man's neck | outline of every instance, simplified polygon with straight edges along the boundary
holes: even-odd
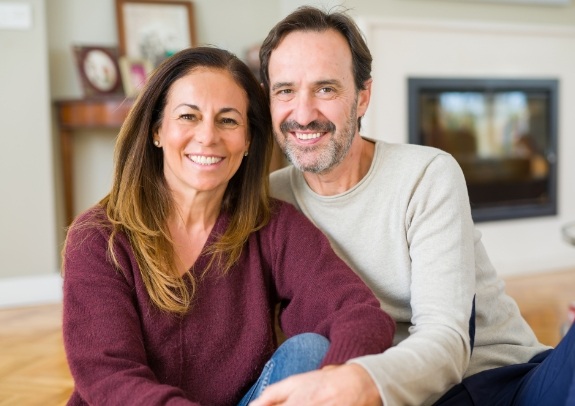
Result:
[[[325,173],[319,174],[304,172],[304,178],[311,189],[316,193],[323,196],[330,196],[340,194],[350,189],[362,180],[369,170],[373,159],[375,148],[375,144],[371,141],[362,138],[357,133],[347,154],[343,161]]]

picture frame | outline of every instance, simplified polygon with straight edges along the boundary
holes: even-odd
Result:
[[[132,98],[137,96],[142,87],[147,81],[149,76],[153,70],[153,67],[151,62],[145,59],[135,59],[125,56],[121,56],[119,59],[120,68],[125,96]]]
[[[119,41],[119,54],[137,60],[149,60],[154,68],[166,58],[183,49],[196,45],[193,4],[189,1],[177,0],[162,1],[154,0],[116,0],[116,11]]]
[[[123,91],[122,80],[118,62],[118,48],[105,46],[91,45],[73,45],[73,51],[78,69],[85,98],[107,96],[122,95]]]

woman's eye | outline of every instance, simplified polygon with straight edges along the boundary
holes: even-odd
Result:
[[[227,117],[225,117],[219,120],[219,125],[224,128],[229,129],[233,129],[237,128],[240,124],[235,119]]]
[[[196,115],[192,114],[181,114],[179,118],[188,121],[197,121],[197,119]]]

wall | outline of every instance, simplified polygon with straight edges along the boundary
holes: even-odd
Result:
[[[51,94],[53,100],[83,97],[81,82],[71,48],[73,44],[90,45],[117,46],[118,41],[114,0],[50,0],[47,15],[49,30],[50,76]],[[197,45],[214,45],[226,48],[242,57],[249,46],[260,42],[269,28],[264,22],[277,20],[278,8],[277,3],[264,0],[239,1],[233,0],[193,0]],[[73,144],[74,155],[73,176],[75,194],[74,205],[76,215],[91,206],[106,194],[110,188],[113,169],[113,151],[116,131],[81,131],[75,133]],[[58,206],[57,221],[59,225],[64,225],[63,204],[63,197],[61,177],[56,176]],[[59,151],[55,150],[56,175],[61,174]],[[59,227],[59,240],[64,239],[64,228]]]
[[[559,214],[554,216],[481,223],[476,226],[484,234],[484,242],[494,264],[502,275],[568,268],[575,269],[575,248],[562,241],[561,226],[575,219],[575,194],[569,174],[575,171],[572,155],[575,150],[575,118],[571,113],[575,101],[575,27],[546,26],[529,24],[483,23],[468,21],[444,21],[425,19],[414,20],[364,19],[361,23],[367,36],[374,59],[373,80],[373,98],[365,123],[364,131],[366,135],[392,142],[407,142],[407,77],[449,77],[556,78],[560,81],[559,98],[559,133],[558,166]]]
[[[0,202],[0,230],[2,241],[0,251],[3,261],[0,271],[0,306],[5,296],[22,297],[30,290],[28,281],[16,286],[12,284],[18,277],[52,275],[50,286],[57,288],[60,246],[64,236],[63,205],[58,139],[51,110],[51,100],[82,97],[80,83],[71,51],[72,44],[117,45],[117,37],[114,0],[0,0],[6,2],[31,4],[34,14],[34,28],[25,32],[0,31],[0,47],[2,54],[0,65],[0,111],[4,132],[3,145],[6,152],[0,164],[1,185],[3,198]],[[309,3],[329,8],[342,3],[353,16],[442,20],[560,25],[575,25],[575,6],[572,1],[568,6],[551,6],[460,0],[323,0],[319,1],[291,0],[194,0],[197,34],[200,43],[223,46],[240,55],[251,45],[261,41],[276,21],[299,5]],[[106,193],[110,184],[112,169],[112,154],[115,132],[86,132],[76,135],[74,169],[76,193],[75,207],[78,212],[92,205]],[[556,227],[534,220],[523,224],[520,220],[514,228],[504,224],[483,227],[488,248],[499,250],[494,236],[501,235],[518,247],[534,248],[531,244],[525,244],[526,232],[556,234]],[[561,179],[575,171],[567,156],[562,156]],[[558,218],[557,224],[568,217],[565,207],[573,201],[562,196],[561,209],[564,217]],[[41,292],[47,283],[36,277]],[[548,263],[537,263],[536,267],[546,270]],[[521,258],[520,248],[512,252]]]
[[[200,43],[222,46],[241,56],[250,45],[260,42],[277,20],[300,5],[311,4],[326,8],[342,4],[355,18],[367,15],[396,16],[426,16],[430,18],[469,19],[492,21],[547,22],[553,24],[575,23],[575,6],[559,7],[499,4],[466,1],[392,0],[349,0],[340,2],[332,0],[267,0],[217,0],[194,0],[197,35]],[[50,0],[48,15],[52,99],[80,97],[82,93],[76,67],[70,51],[71,44],[90,44],[117,45],[114,0],[103,0],[96,2],[85,0]],[[75,139],[74,187],[76,191],[75,206],[76,214],[91,206],[108,191],[112,174],[112,156],[115,132],[80,132]],[[58,225],[63,223],[60,179],[56,177],[58,205]],[[56,174],[60,173],[60,167],[56,166]],[[59,156],[54,161],[59,164]],[[60,240],[64,236],[60,230]]]
[[[9,3],[29,5],[32,13],[32,23],[30,29],[16,30],[0,29],[0,47],[2,55],[0,65],[0,121],[2,125],[2,157],[0,161],[0,186],[1,190],[0,209],[0,257],[2,261],[0,276],[25,278],[34,275],[55,274],[58,270],[58,248],[56,234],[53,167],[47,45],[44,0],[16,1]],[[7,294],[0,288],[0,299]]]

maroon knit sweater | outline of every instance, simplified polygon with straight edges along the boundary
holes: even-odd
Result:
[[[333,252],[327,239],[301,214],[291,206],[282,203],[268,225],[250,237],[236,266],[225,276],[218,276],[216,269],[200,283],[193,305],[185,317],[159,311],[150,301],[133,252],[124,234],[116,240],[115,250],[124,271],[118,272],[107,257],[108,232],[101,226],[74,226],[69,230],[65,258],[63,331],[67,357],[76,386],[69,405],[235,405],[255,381],[277,346],[273,327],[274,305],[282,302],[281,325],[287,336],[313,331],[325,336],[332,342],[323,364],[340,364],[353,357],[380,352],[390,347],[395,327],[391,318],[380,309],[379,303],[363,283]],[[105,215],[101,208],[94,208],[81,215],[80,223],[95,223]],[[216,223],[207,243],[226,228],[228,218],[222,215]],[[208,258],[201,256],[196,263],[196,269],[203,269]]]

